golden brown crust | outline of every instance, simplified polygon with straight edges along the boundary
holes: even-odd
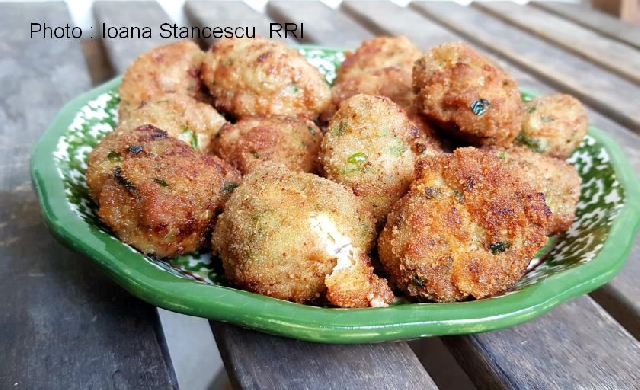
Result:
[[[346,80],[361,73],[383,68],[392,67],[396,67],[410,73],[414,62],[420,57],[421,53],[419,49],[404,36],[392,37],[380,36],[363,42],[354,52],[347,51],[345,54],[345,59],[337,71],[336,84],[341,83]]]
[[[152,126],[142,126],[136,130],[122,134],[125,140],[137,142],[122,149],[126,142],[122,139],[113,142],[122,148],[121,160],[113,163],[113,168],[107,175],[98,194],[99,204],[98,215],[105,224],[110,227],[119,239],[146,254],[164,258],[195,251],[208,244],[214,218],[221,209],[231,187],[237,185],[240,179],[239,173],[219,158],[198,153],[184,143],[167,136],[164,132]]]
[[[255,171],[244,177],[242,185],[234,191],[216,225],[212,240],[213,248],[222,260],[226,278],[235,285],[260,294],[301,303],[322,299],[327,291],[325,280],[339,263],[346,269],[352,268],[356,272],[367,264],[356,260],[369,251],[375,238],[374,222],[371,214],[349,190],[338,184],[311,174],[290,171],[282,167],[271,166]],[[338,294],[334,300],[334,304],[362,303],[371,292],[380,290],[379,286],[362,285],[345,295]],[[344,260],[352,265],[341,264]]]
[[[330,123],[324,136],[319,157],[325,177],[350,187],[357,196],[362,197],[371,209],[378,222],[382,224],[393,203],[405,193],[414,177],[414,167],[417,156],[439,152],[422,138],[419,129],[407,116],[404,110],[385,97],[365,95],[357,95],[344,102]]]
[[[387,219],[387,223],[378,240],[378,251],[380,259],[395,285],[411,297],[442,302],[461,300],[468,297],[483,298],[503,292],[512,286],[523,274],[535,253],[545,245],[550,211],[545,204],[543,195],[533,189],[497,157],[474,148],[459,148],[452,154],[442,154],[425,157],[418,163],[418,176],[407,195],[396,204]]]
[[[323,76],[296,50],[288,47],[284,43],[260,38],[253,39],[222,39],[216,42],[206,54],[202,72],[202,80],[214,97],[216,107],[223,111],[231,113],[240,118],[248,116],[284,116],[314,118],[325,109],[330,99],[330,90]]]
[[[226,122],[223,116],[219,114],[215,108],[208,104],[200,102],[186,95],[174,93],[170,93],[153,98],[138,108],[127,112],[125,117],[119,117],[118,130],[130,130],[146,124],[150,124],[167,132],[171,136],[185,142],[201,152],[208,153],[212,152],[214,137]]]
[[[312,120],[278,117],[271,118],[247,118],[239,121],[234,124],[228,124],[223,127],[215,141],[215,150],[218,155],[245,174],[265,165],[274,163],[283,165],[292,170],[308,172],[314,172],[316,167],[316,161],[322,138],[322,133]]]
[[[416,62],[413,69],[413,86],[419,110],[428,118],[438,123],[441,128],[460,138],[477,145],[505,145],[513,141],[520,130],[522,121],[521,98],[515,80],[486,57],[463,42],[441,44],[433,48]]]
[[[167,93],[177,93],[186,95],[196,99],[203,99],[200,71],[204,54],[193,41],[181,41],[175,43],[159,46],[141,55],[125,71],[119,90],[119,94],[121,101],[119,107],[119,114],[122,118],[127,116],[127,112],[139,107],[143,103]]]
[[[511,147],[507,148],[494,148],[488,149],[516,171],[522,180],[527,182],[533,187],[544,194],[546,203],[552,212],[548,235],[556,234],[568,230],[575,219],[577,205],[581,191],[581,179],[575,167],[562,160],[538,153],[533,152],[525,147]]]
[[[524,118],[521,131],[514,142],[516,145],[525,146],[536,152],[547,154],[551,156],[564,159],[568,158],[579,145],[586,134],[588,125],[587,111],[579,101],[570,95],[560,94],[554,94],[538,98],[523,104]]]

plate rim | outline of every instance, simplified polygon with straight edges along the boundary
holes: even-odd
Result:
[[[309,306],[276,299],[228,287],[208,285],[176,277],[143,260],[141,255],[132,251],[125,245],[113,239],[113,245],[97,235],[103,235],[72,211],[68,205],[63,183],[56,168],[54,153],[60,138],[66,131],[81,107],[91,100],[119,85],[121,77],[117,77],[74,98],[61,109],[33,148],[30,167],[32,182],[46,223],[56,238],[69,247],[86,255],[121,286],[137,297],[159,307],[176,312],[223,321],[273,334],[309,341],[329,343],[351,343],[378,342],[441,335],[466,334],[498,329],[522,323],[546,312],[563,302],[593,290],[611,280],[624,264],[640,224],[640,205],[628,200],[619,211],[599,253],[589,262],[549,276],[533,285],[500,297],[468,302],[446,303],[417,303],[384,308],[342,309]],[[601,142],[608,153],[616,176],[628,199],[637,199],[640,194],[640,183],[619,145],[606,133],[590,124],[588,134]],[[303,45],[297,47],[336,51],[340,49]],[[126,259],[137,256],[142,260],[126,264]],[[520,88],[522,92],[537,96],[535,92]]]

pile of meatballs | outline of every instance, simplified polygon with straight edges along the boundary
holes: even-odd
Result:
[[[415,301],[448,302],[489,297],[507,291],[524,275],[533,256],[546,244],[548,236],[567,230],[573,222],[582,182],[574,167],[565,162],[587,133],[587,114],[582,105],[571,96],[556,94],[522,103],[516,81],[490,59],[462,42],[445,43],[422,52],[404,37],[376,37],[346,55],[333,87],[298,51],[279,42],[261,39],[220,39],[205,53],[193,42],[179,42],[155,48],[135,60],[122,78],[117,126],[91,152],[85,178],[101,220],[121,240],[149,256],[165,259],[196,251],[211,250],[221,262],[230,286],[293,302],[338,307],[385,307],[399,295]]]

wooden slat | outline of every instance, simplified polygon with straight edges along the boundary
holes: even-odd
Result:
[[[234,387],[244,389],[432,389],[438,389],[406,343],[393,343],[350,345],[339,345],[317,344],[273,336],[242,329],[224,323],[210,322],[227,371]]]
[[[540,1],[536,1],[529,4],[535,7],[541,8],[570,20],[575,23],[592,29],[607,37],[614,39],[640,49],[640,26],[636,24],[626,23],[617,18],[592,8],[584,4],[550,1],[552,2]]]
[[[0,83],[2,90],[0,97],[0,242],[0,314],[0,389],[53,389],[178,388],[155,309],[131,296],[100,272],[90,260],[59,245],[47,230],[31,187],[28,161],[33,145],[64,103],[91,86],[78,40],[30,38],[21,33],[33,21],[46,22],[49,27],[72,23],[64,2],[50,3],[0,4]]]
[[[165,39],[160,38],[159,24],[172,22],[159,4],[154,1],[96,1],[93,6],[94,18],[102,37],[102,22],[108,27],[128,27],[133,26],[140,27],[147,26],[151,27],[152,37],[144,39],[136,39],[110,38],[104,39],[104,45],[113,67],[118,74],[122,74],[130,64],[134,60],[141,54],[159,45],[170,43],[175,40],[169,38]],[[154,21],[153,25],[147,22]],[[141,23],[143,21],[148,23]]]
[[[268,3],[267,10],[270,16],[275,20],[281,23],[299,23],[303,22],[306,27],[304,37],[301,41],[307,43],[320,43],[324,45],[345,48],[355,48],[364,40],[372,37],[371,33],[363,27],[355,23],[343,14],[335,11],[319,1],[288,1],[273,1]]]
[[[512,328],[474,335],[442,337],[443,341],[452,351],[478,388],[543,389],[636,389],[640,381],[640,344],[595,303],[585,296],[564,304],[543,316]]]
[[[453,30],[469,39],[506,58],[549,83],[570,93],[600,110],[608,116],[635,131],[640,131],[640,112],[637,98],[640,94],[640,87],[618,76],[605,71],[587,60],[571,55],[561,49],[528,34],[475,8],[462,6],[449,2],[418,2],[411,4],[414,8],[433,20]]]
[[[192,1],[190,0],[186,2],[185,11],[191,24],[199,27],[208,26],[212,27],[217,26],[243,27],[248,26],[256,28],[256,34],[265,38],[270,38],[270,25],[273,21],[263,14],[257,12],[243,2],[235,1]],[[273,39],[289,43],[293,43],[293,38],[285,39],[284,36],[280,37],[274,33]],[[213,43],[214,39],[204,40],[207,45]]]
[[[607,70],[620,75],[635,83],[640,83],[640,51],[626,45],[602,36],[591,30],[539,9],[510,2],[475,2],[474,6],[531,34],[535,35],[564,49],[591,61]]]

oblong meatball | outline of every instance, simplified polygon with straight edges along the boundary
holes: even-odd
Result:
[[[191,147],[150,126],[143,126],[140,132],[146,133],[137,139],[137,143],[129,145],[103,183],[99,196],[98,216],[114,233],[119,239],[146,254],[162,258],[171,257],[195,251],[208,245],[214,220],[232,190],[240,180],[239,173],[219,158],[195,152]]]
[[[564,159],[568,158],[579,145],[586,134],[588,126],[587,111],[579,101],[570,95],[559,94],[544,96],[523,104],[524,118],[521,131],[514,140],[515,144],[528,147],[535,152],[547,154],[551,156]]]
[[[132,110],[152,99],[168,93],[180,93],[198,99],[204,99],[200,77],[200,71],[204,55],[201,49],[192,41],[181,41],[156,47],[142,54],[128,67],[123,76],[119,91],[120,100],[119,111],[119,116],[126,117],[128,111]]]
[[[365,95],[357,95],[345,101],[331,121],[323,139],[319,158],[325,177],[350,187],[356,195],[363,198],[372,211],[378,223],[382,223],[394,202],[404,195],[414,177],[414,167],[417,156],[437,151],[421,137],[418,127],[409,120],[405,111],[385,97]]]
[[[338,184],[308,173],[290,171],[283,167],[272,166],[252,172],[243,178],[243,183],[232,194],[216,224],[212,241],[213,249],[222,259],[226,277],[232,284],[247,290],[272,297],[301,303],[326,301],[340,307],[384,306],[394,299],[389,286],[374,274],[367,253],[372,246],[376,234],[372,215],[349,190]]]
[[[338,69],[335,82],[337,84],[361,73],[388,67],[395,67],[410,73],[414,63],[421,55],[420,49],[403,36],[395,37],[380,36],[363,42],[354,52],[347,51],[345,54],[345,59]]]
[[[222,39],[214,43],[205,56],[202,73],[202,80],[214,97],[215,104],[218,109],[232,114],[240,118],[248,116],[285,116],[314,118],[326,108],[330,98],[330,89],[323,76],[297,51],[281,42],[268,40],[262,38],[246,39],[237,39]]]
[[[165,131],[171,136],[187,143],[195,149],[205,153],[211,153],[213,140],[218,132],[226,122],[223,116],[219,114],[215,108],[208,104],[200,102],[186,95],[172,93],[151,99],[140,107],[127,113],[124,118],[119,118],[118,129],[122,130],[133,129],[146,124],[152,125]]]
[[[433,48],[417,61],[413,69],[413,86],[419,111],[442,128],[457,137],[476,145],[505,145],[511,143],[520,131],[522,120],[521,99],[517,84],[514,79],[501,69],[492,61],[463,42],[441,44]]]
[[[562,160],[532,151],[524,147],[510,147],[508,148],[490,148],[491,152],[517,171],[522,179],[544,194],[546,203],[552,212],[548,234],[556,234],[568,230],[576,217],[576,210],[581,192],[581,179],[575,167]]]
[[[283,165],[292,170],[307,172],[315,172],[316,161],[322,138],[322,132],[312,120],[278,117],[271,118],[247,118],[239,121],[234,124],[228,124],[223,127],[215,141],[215,150],[218,155],[245,174],[265,165],[274,163]]]
[[[518,177],[518,172],[510,168],[498,157],[474,148],[459,148],[452,153],[424,157],[418,165],[418,175],[409,192],[394,207],[378,240],[378,251],[381,261],[394,284],[411,298],[443,302],[457,301],[472,297],[479,299],[500,293],[511,287],[524,273],[531,259],[545,244],[550,212],[544,201],[544,196]]]

